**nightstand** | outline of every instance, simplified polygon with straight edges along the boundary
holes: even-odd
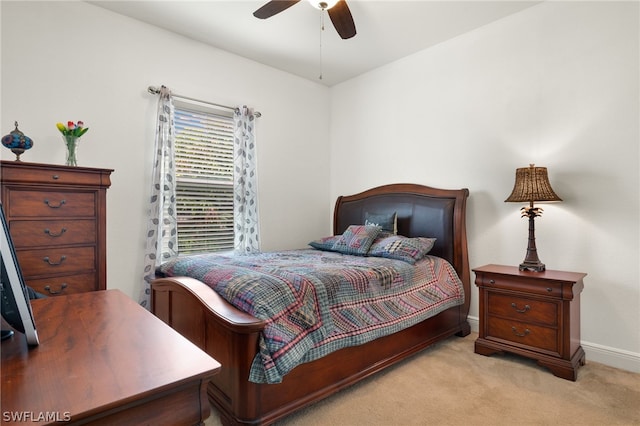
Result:
[[[585,364],[585,354],[580,344],[580,294],[584,286],[583,279],[587,274],[581,273],[547,270],[542,272],[520,271],[518,267],[495,265],[488,265],[473,269],[476,275],[475,283],[479,289],[479,309],[480,313],[479,336],[475,343],[475,352],[487,356],[496,353],[509,352],[537,360],[538,364],[547,368],[555,375],[562,378],[576,381],[578,367]]]

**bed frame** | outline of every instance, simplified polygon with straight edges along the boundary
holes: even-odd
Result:
[[[207,389],[210,401],[218,409],[223,424],[270,424],[305,406],[320,400],[416,353],[425,348],[453,335],[466,336],[471,332],[468,321],[470,280],[465,219],[467,189],[445,190],[413,184],[392,184],[371,189],[355,195],[338,197],[334,212],[334,235],[340,234],[351,224],[364,223],[365,212],[382,213],[397,212],[399,234],[407,236],[425,236],[438,238],[430,254],[446,258],[455,268],[463,282],[466,297],[464,305],[454,307],[402,331],[359,346],[344,348],[319,359],[296,367],[278,384],[257,384],[248,381],[250,368],[257,351],[259,334],[264,326],[263,322],[233,307],[202,282],[187,277],[160,278],[153,281],[151,287],[151,311],[222,364],[221,372],[213,378]]]

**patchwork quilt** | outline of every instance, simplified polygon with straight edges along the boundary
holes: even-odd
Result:
[[[300,364],[316,359],[341,348],[358,345],[409,327],[453,306],[464,304],[463,286],[453,267],[444,259],[428,255],[413,265],[404,261],[385,258],[357,256],[311,249],[296,250],[237,256],[210,254],[180,257],[161,266],[158,272],[166,276],[189,276],[204,282],[234,306],[266,322],[266,326],[260,337],[259,352],[253,363],[249,380],[258,383],[280,383],[284,375]]]

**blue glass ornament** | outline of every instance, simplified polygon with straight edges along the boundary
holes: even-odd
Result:
[[[16,161],[20,161],[20,155],[33,146],[33,140],[27,136],[22,132],[18,129],[18,123],[19,122],[15,121],[15,130],[8,134],[2,137],[1,141],[3,145],[11,150],[16,156]]]

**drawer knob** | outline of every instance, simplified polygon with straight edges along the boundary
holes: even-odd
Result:
[[[489,284],[495,284],[495,280],[491,279],[489,280]]]
[[[57,205],[52,204],[48,199],[45,199],[44,202],[48,207],[53,208],[59,208],[63,206],[66,202],[64,199],[60,201]]]
[[[59,179],[59,175],[52,175],[52,179],[54,180],[58,180]]]
[[[552,292],[552,288],[547,287],[546,290],[548,292]]]
[[[52,237],[59,237],[61,236],[65,233],[67,229],[63,227],[59,233],[52,233],[49,229],[45,229],[44,232],[46,234]]]
[[[513,307],[515,311],[519,313],[524,313],[530,310],[531,309],[530,305],[526,304],[523,309],[519,309],[517,306],[515,302],[513,303],[511,303],[512,309]]]
[[[44,257],[43,260],[44,261],[53,266],[57,266],[62,264],[65,259],[66,261],[66,256],[63,255],[58,262],[52,262],[48,256]]]
[[[67,286],[67,283],[62,283],[59,290],[56,291],[51,289],[51,286],[48,285],[43,288],[50,294],[54,294],[53,295],[62,293]]]
[[[512,330],[514,334],[515,335],[519,337],[524,337],[529,334],[530,334],[530,330],[529,329],[525,329],[524,333],[519,333],[516,328],[517,327],[512,326]]]

